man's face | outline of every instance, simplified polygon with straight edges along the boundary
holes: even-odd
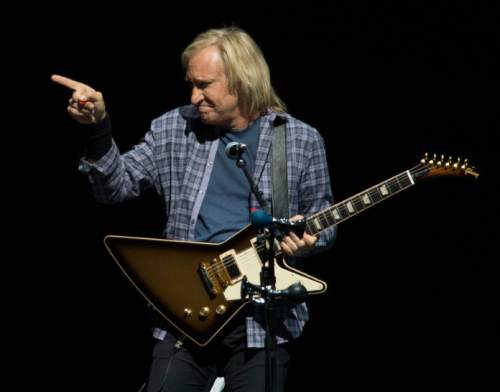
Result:
[[[222,126],[229,129],[238,128],[242,118],[238,104],[238,98],[229,92],[223,65],[220,54],[217,48],[212,46],[201,50],[192,57],[188,64],[187,68],[186,79],[192,83],[191,103],[197,107],[203,122],[207,124]]]

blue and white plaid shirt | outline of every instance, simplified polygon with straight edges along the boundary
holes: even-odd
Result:
[[[165,237],[174,240],[194,240],[195,227],[198,215],[208,184],[219,141],[217,137],[210,137],[211,129],[200,122],[195,107],[188,105],[168,112],[152,121],[151,129],[140,143],[127,152],[121,155],[114,142],[108,152],[96,162],[81,160],[79,170],[88,175],[96,200],[101,203],[114,204],[139,196],[144,189],[155,187],[165,205],[166,217]],[[270,149],[274,121],[278,115],[286,121],[287,141],[289,213],[291,217],[300,213],[306,217],[330,206],[333,202],[323,139],[315,129],[289,115],[270,111],[261,117],[261,130],[253,178],[270,206],[272,186]],[[278,334],[278,344],[299,336],[308,317],[307,307],[304,303],[293,307],[282,306],[283,323]],[[261,319],[256,311],[254,317],[247,317],[247,347],[265,347],[265,331]],[[334,228],[324,231],[315,246],[319,249],[329,246],[333,241],[336,232]],[[252,196],[252,207],[259,208],[257,200]]]

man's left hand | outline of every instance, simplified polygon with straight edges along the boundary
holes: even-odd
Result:
[[[316,242],[318,238],[304,232],[303,236],[301,238],[297,236],[294,232],[290,231],[283,239],[280,244],[281,247],[284,252],[285,253],[290,256],[298,256],[305,251],[310,249],[314,247]],[[305,218],[301,215],[297,215],[289,219],[292,221],[296,221]]]

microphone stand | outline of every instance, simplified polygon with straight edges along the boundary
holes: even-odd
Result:
[[[236,159],[236,166],[242,169],[260,206],[265,211],[266,219],[258,224],[251,222],[258,227],[257,244],[262,245],[264,250],[260,278],[260,286],[248,282],[246,276],[243,277],[241,290],[242,298],[252,298],[253,302],[264,307],[264,314],[266,335],[265,342],[266,370],[265,391],[270,392],[277,391],[277,372],[276,349],[277,343],[275,334],[277,323],[277,300],[289,298],[292,302],[299,303],[304,301],[307,293],[304,287],[299,283],[294,284],[285,290],[276,290],[276,280],[274,264],[276,255],[279,251],[279,244],[284,234],[280,227],[287,228],[294,226],[300,226],[303,233],[304,222],[296,222],[292,223],[285,219],[276,220],[269,215],[269,208],[267,204],[249,172],[242,154],[246,150],[242,148],[232,155],[227,155],[232,159]]]

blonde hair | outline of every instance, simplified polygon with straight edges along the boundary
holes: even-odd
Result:
[[[220,53],[223,62],[225,74],[227,78],[229,91],[238,96],[241,110],[247,115],[262,114],[269,108],[277,112],[286,112],[286,106],[276,93],[271,85],[269,68],[260,49],[252,38],[244,31],[236,27],[227,27],[218,29],[210,29],[198,35],[186,48],[183,52],[181,58],[183,68],[186,72],[190,60],[201,50],[211,46],[217,47]]]

